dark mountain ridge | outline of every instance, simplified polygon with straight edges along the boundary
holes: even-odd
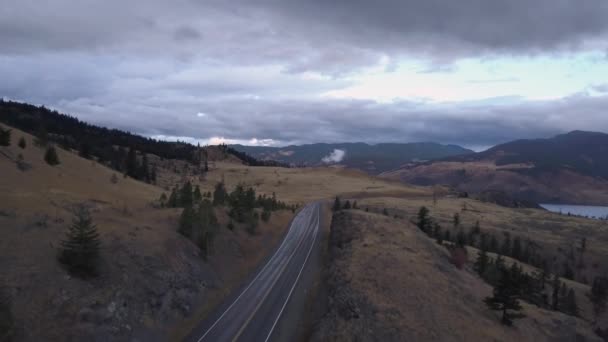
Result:
[[[472,153],[473,151],[454,145],[446,145],[430,142],[406,143],[381,143],[372,145],[360,142],[354,143],[321,143],[301,145],[293,145],[282,147],[231,145],[234,149],[245,152],[259,159],[271,159],[290,164],[310,166],[333,164],[339,164],[347,167],[360,169],[373,174],[397,168],[409,162],[438,159],[447,157]],[[341,151],[336,154],[331,158],[335,150]]]
[[[497,166],[501,166],[513,164],[533,164],[535,168],[527,169],[519,169],[520,172],[532,172],[554,171],[562,168],[566,168],[578,173],[595,177],[600,177],[608,180],[608,134],[599,132],[574,131],[558,135],[552,138],[544,139],[534,139],[518,140],[498,145],[482,152],[444,159],[448,161],[472,161],[493,160]]]
[[[499,191],[516,200],[551,203],[608,205],[608,134],[597,132],[574,131],[546,139],[536,139],[520,140],[498,145],[482,152],[459,156],[454,156],[422,163],[416,163],[382,174],[383,177],[398,179],[405,182],[421,185],[444,184],[469,193],[481,193],[485,191]]]

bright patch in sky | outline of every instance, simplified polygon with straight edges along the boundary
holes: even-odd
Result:
[[[178,141],[185,142],[193,144],[199,144],[203,146],[208,145],[212,145],[227,144],[225,145],[239,144],[253,146],[275,146],[279,145],[279,142],[272,139],[259,139],[255,138],[249,139],[231,139],[223,137],[212,137],[208,139],[195,139],[191,137],[178,136],[156,135],[151,136],[151,138],[159,140],[170,141]]]
[[[589,91],[591,86],[605,83],[608,78],[608,64],[605,55],[599,52],[574,55],[515,58],[507,57],[488,59],[467,59],[455,62],[452,68],[440,69],[436,72],[430,71],[427,65],[417,61],[405,61],[397,64],[396,69],[376,68],[348,78],[354,85],[345,88],[333,90],[323,93],[325,97],[374,100],[382,102],[391,102],[395,100],[412,100],[436,102],[452,102],[509,97],[533,100],[547,100],[563,98],[577,93]]]

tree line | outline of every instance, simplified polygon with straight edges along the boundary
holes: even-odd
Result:
[[[201,159],[200,147],[181,141],[173,142],[158,140],[137,135],[123,130],[106,128],[86,123],[74,117],[44,107],[11,101],[6,101],[0,98],[0,122],[22,130],[36,136],[41,145],[46,146],[49,142],[53,142],[66,149],[76,150],[82,157],[89,158],[95,157],[99,163],[103,163],[119,171],[128,173],[131,177],[141,180],[145,180],[146,174],[129,167],[128,163],[133,160],[128,156],[133,151],[142,155],[152,154],[164,159],[170,159],[183,160],[195,165],[206,165],[206,160]],[[244,153],[223,145],[224,152],[235,156],[251,166],[287,166],[273,161],[260,161]],[[0,142],[10,139],[10,133],[3,129],[0,133]]]
[[[296,207],[277,200],[275,192],[270,197],[263,194],[256,194],[255,188],[237,184],[230,194],[226,189],[224,182],[218,182],[215,186],[213,192],[201,192],[199,185],[193,187],[191,182],[187,181],[181,187],[175,186],[168,197],[164,192],[159,199],[160,207],[177,208],[183,208],[179,221],[178,231],[183,235],[193,240],[199,247],[204,257],[208,255],[213,246],[213,240],[219,228],[219,224],[214,209],[226,207],[230,221],[226,227],[232,231],[235,227],[235,222],[245,224],[246,231],[251,234],[255,234],[260,220],[268,222],[273,211],[284,209],[295,211]]]
[[[450,246],[466,251],[464,247],[468,245],[479,249],[473,268],[484,281],[493,286],[493,295],[484,300],[488,307],[502,312],[502,324],[511,325],[514,319],[524,317],[521,311],[520,299],[544,308],[562,312],[574,316],[579,316],[579,309],[575,292],[560,280],[559,273],[550,274],[547,263],[538,252],[540,245],[529,239],[524,247],[520,238],[516,236],[512,241],[509,233],[504,234],[502,243],[493,235],[482,231],[478,221],[467,234],[462,230],[459,213],[454,214],[452,222],[453,227],[458,230],[458,234],[452,235],[449,230],[443,230],[440,224],[431,218],[429,209],[423,206],[419,209],[415,223],[418,228],[441,244],[445,241],[450,242]],[[599,276],[594,279],[592,289],[588,295],[593,304],[596,318],[605,310],[608,297],[608,278]],[[524,263],[531,264],[539,270],[531,273],[524,272],[521,266],[514,262],[509,268],[505,263],[505,255]],[[586,248],[586,240],[582,238],[580,249],[583,253]],[[566,267],[564,275],[572,277],[571,271]],[[493,259],[487,253],[493,253],[497,256]]]

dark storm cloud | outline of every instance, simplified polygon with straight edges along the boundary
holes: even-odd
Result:
[[[182,103],[185,113],[175,112],[161,104],[152,107],[149,101],[139,104],[112,104],[103,111],[123,114],[100,117],[91,109],[77,102],[64,104],[67,110],[77,113],[92,113],[86,119],[110,125],[121,121],[121,127],[151,136],[160,135],[202,139],[215,136],[231,139],[272,139],[282,144],[295,143],[359,141],[374,143],[383,142],[433,141],[460,144],[471,147],[488,146],[516,139],[546,137],[576,129],[593,131],[608,128],[608,116],[604,115],[608,104],[608,96],[594,97],[580,95],[557,101],[524,101],[509,105],[498,105],[476,104],[430,106],[412,102],[381,104],[370,101],[338,100],[314,101],[281,101],[244,99],[215,102],[196,101]],[[195,116],[196,111],[206,113],[203,117]]]
[[[385,0],[377,1],[355,0],[272,0],[202,1],[182,0],[82,1],[52,0],[42,3],[31,0],[9,0],[0,10],[0,53],[25,53],[43,50],[81,50],[102,52],[180,54],[202,54],[207,57],[244,61],[280,60],[291,65],[292,70],[323,70],[330,66],[338,67],[339,62],[355,65],[367,65],[382,54],[394,55],[407,54],[422,55],[435,60],[449,60],[458,56],[503,53],[533,53],[543,51],[575,50],[591,46],[607,48],[608,4],[605,0],[521,0],[499,1],[475,0],[448,1],[440,0]]]
[[[283,142],[348,141],[440,141],[482,146],[517,138],[542,136],[572,129],[607,129],[605,85],[592,89],[603,97],[580,96],[557,101],[538,102],[510,101],[508,105],[461,103],[436,105],[407,102],[382,103],[331,99],[321,94],[348,86],[352,81],[345,77],[383,61],[386,72],[395,70],[400,57],[419,58],[429,65],[421,70],[439,74],[454,71],[453,61],[458,58],[538,54],[556,54],[595,50],[608,51],[608,2],[604,0],[520,0],[500,1],[478,0],[445,1],[383,0],[379,1],[347,0],[206,0],[133,0],[129,1],[5,0],[0,8],[0,96],[51,106],[90,121],[150,135],[180,136],[201,139],[217,136],[236,139],[267,138]]]
[[[411,43],[415,46],[426,47],[432,52],[449,55],[460,50],[503,51],[533,51],[560,48],[577,48],[587,39],[604,37],[608,28],[608,2],[601,0],[521,0],[499,1],[475,0],[450,1],[438,0],[417,1],[413,0],[385,0],[381,1],[347,0],[325,1],[321,0],[299,1],[272,0],[264,2],[291,20],[298,21],[304,26],[311,27],[310,31],[319,33],[330,28],[339,31],[340,36],[358,45],[393,50],[407,48],[403,43]],[[445,44],[432,46],[440,42]],[[316,31],[315,24],[320,25]]]

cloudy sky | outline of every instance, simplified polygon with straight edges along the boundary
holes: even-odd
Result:
[[[223,141],[281,145],[292,143],[355,141],[376,142],[434,141],[459,144],[477,149],[517,138],[543,137],[576,129],[608,132],[608,0],[420,0],[128,0],[3,0],[0,9],[0,97],[45,105],[94,123],[126,129],[149,136],[207,142]]]

